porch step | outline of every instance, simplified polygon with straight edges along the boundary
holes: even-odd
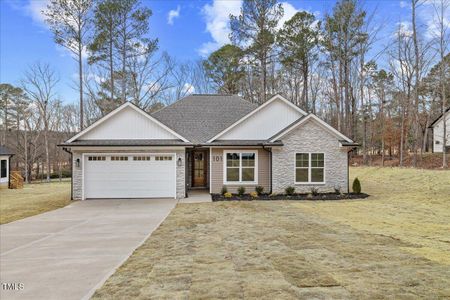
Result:
[[[207,190],[188,190],[188,197],[183,199],[181,199],[180,198],[179,203],[201,203],[212,202],[212,200],[211,196]]]

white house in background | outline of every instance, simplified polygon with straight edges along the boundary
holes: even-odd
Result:
[[[10,173],[10,158],[15,154],[7,148],[3,146],[0,146],[0,189],[7,188],[9,187]]]
[[[338,187],[344,192],[348,192],[348,152],[357,145],[353,141],[313,114],[309,114],[278,94],[259,107],[235,95],[190,95],[152,114],[147,113],[131,103],[125,103],[61,145],[64,149],[72,154],[73,167],[72,188],[72,198],[79,200],[101,198],[182,198],[187,196],[192,189],[204,189],[212,193],[219,193],[224,185],[231,192],[236,192],[238,187],[244,186],[247,192],[254,191],[256,186],[262,186],[265,192],[282,193],[287,186],[295,186],[297,192],[307,192],[314,188],[324,191],[332,191]]]
[[[433,152],[442,153],[444,148],[443,142],[444,138],[444,117],[446,121],[446,143],[445,148],[447,152],[450,150],[450,107],[449,107],[429,126],[432,128],[433,134]]]

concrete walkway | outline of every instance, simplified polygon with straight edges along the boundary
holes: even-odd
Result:
[[[145,199],[141,200],[129,199],[127,200],[99,200],[77,201],[63,208],[0,226],[0,278],[2,285],[0,289],[0,297],[2,299],[88,299],[104,282],[159,225],[175,206],[177,199]],[[23,283],[23,289],[16,285],[19,290],[5,290],[4,283]]]
[[[189,190],[188,193],[188,197],[179,200],[179,203],[201,203],[212,202],[211,194],[210,194],[208,190]]]

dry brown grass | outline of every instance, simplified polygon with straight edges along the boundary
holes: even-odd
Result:
[[[60,182],[29,184],[25,184],[23,189],[6,189],[0,190],[0,224],[8,223],[17,220],[48,211],[63,207],[70,203],[70,182],[66,181],[59,183]]]
[[[225,202],[179,205],[156,231],[117,271],[94,296],[94,299],[188,299],[238,299],[247,298],[262,299],[335,298],[340,299],[357,298],[384,299],[439,298],[450,297],[450,268],[445,259],[433,259],[422,253],[424,248],[432,248],[443,256],[449,231],[445,232],[445,221],[448,211],[444,193],[448,188],[439,184],[448,173],[413,171],[405,170],[406,174],[396,170],[389,176],[391,170],[357,169],[364,191],[377,194],[367,200],[339,202],[306,202],[284,201]],[[416,195],[422,188],[406,188],[417,183],[422,184],[423,176],[436,183],[429,183],[421,198]],[[397,196],[390,197],[383,182],[403,188],[391,189]],[[410,178],[416,172],[419,179]],[[407,220],[395,222],[396,218]],[[429,224],[424,221],[427,214]],[[421,204],[421,199],[428,204]]]

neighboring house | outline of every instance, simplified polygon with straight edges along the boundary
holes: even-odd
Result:
[[[265,192],[283,193],[287,186],[295,186],[297,192],[310,192],[313,187],[323,191],[332,191],[338,187],[344,192],[348,192],[348,152],[357,144],[314,115],[307,113],[278,94],[262,105],[257,106],[237,96],[225,95],[190,95],[152,114],[148,114],[131,103],[126,103],[96,122],[61,145],[73,155],[73,172],[72,187],[73,199],[108,198],[139,198],[162,197],[183,198],[193,189],[208,189],[210,193],[220,193],[222,187],[226,185],[229,191],[235,192],[239,186],[244,186],[249,193],[258,185],[263,186]]]
[[[7,148],[3,146],[0,146],[0,189],[7,188],[9,187],[10,177],[10,159],[14,154],[12,151]]]
[[[433,122],[431,124],[429,127],[432,128],[433,136],[433,152],[442,153],[444,148],[443,142],[444,138],[444,116],[446,121],[446,143],[445,148],[448,153],[450,150],[450,106]]]

